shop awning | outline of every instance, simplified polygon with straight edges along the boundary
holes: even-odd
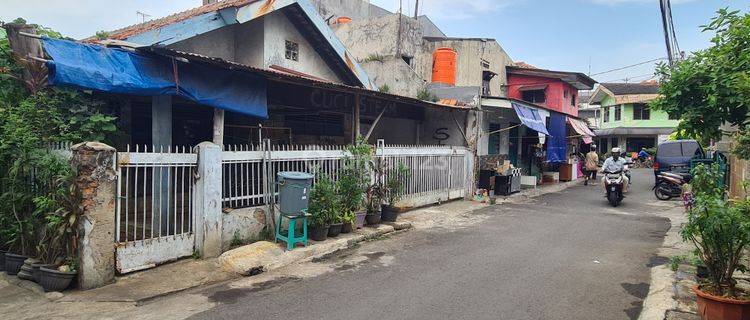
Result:
[[[50,85],[67,86],[110,93],[146,96],[161,95],[175,95],[204,105],[261,118],[268,118],[267,101],[267,83],[265,79],[251,74],[218,68],[203,64],[186,63],[179,60],[156,56],[145,55],[125,50],[64,40],[51,39],[44,37],[42,41],[46,52],[53,60],[47,62]]]
[[[524,106],[518,103],[512,102],[512,106],[521,122],[527,127],[540,133],[547,135],[550,135],[545,125],[544,121],[537,110],[529,107]]]
[[[573,128],[583,139],[584,143],[589,144],[593,142],[592,137],[595,135],[582,120],[568,117],[567,120],[568,122]]]

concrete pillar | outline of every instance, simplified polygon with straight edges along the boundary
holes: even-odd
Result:
[[[72,147],[73,156],[71,162],[77,173],[76,184],[80,194],[81,219],[79,223],[79,236],[78,251],[80,264],[78,277],[79,287],[84,290],[103,286],[114,281],[115,269],[116,192],[117,182],[115,168],[115,149],[105,144],[94,142],[85,142]]]
[[[213,118],[213,143],[223,148],[224,144],[223,142],[224,138],[225,111],[221,109],[215,108]]]
[[[204,142],[195,147],[198,154],[198,177],[195,183],[193,207],[194,213],[195,246],[197,251],[204,257],[218,257],[222,252],[222,230],[223,218],[221,204],[222,168],[221,155],[222,150],[221,147],[210,142]]]
[[[158,150],[164,150],[166,153],[172,145],[172,96],[152,96],[152,145]],[[171,169],[167,167],[159,167],[154,169],[156,177],[161,177],[161,182],[156,182],[155,186],[161,186],[157,196],[157,202],[161,204],[159,209],[160,214],[154,216],[154,226],[161,226],[161,235],[167,235],[171,229],[174,234],[174,228],[169,228],[169,205],[170,189],[174,187],[171,182]]]

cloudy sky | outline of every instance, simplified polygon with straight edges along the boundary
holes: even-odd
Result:
[[[575,71],[593,74],[666,56],[657,0],[421,0],[421,13],[430,16],[449,36],[495,38],[515,61],[524,61],[542,68]],[[199,6],[201,0],[117,0],[0,0],[0,20],[7,22],[21,16],[30,22],[45,25],[74,38],[82,38],[93,34],[98,30],[111,30],[142,21],[138,11],[157,17]],[[673,15],[681,48],[689,52],[708,46],[710,35],[700,33],[699,26],[706,23],[718,8],[727,7],[744,10],[750,9],[747,0],[673,0]],[[593,76],[600,81],[641,81],[649,78],[653,70],[651,63],[641,66]],[[397,10],[399,0],[372,0],[372,2],[391,10]],[[414,0],[402,0],[405,12],[413,12]]]

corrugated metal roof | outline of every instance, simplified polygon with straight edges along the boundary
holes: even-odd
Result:
[[[659,87],[659,83],[601,83],[600,85],[606,88],[615,95],[645,94],[658,94]]]
[[[426,101],[414,98],[376,91],[354,86],[344,85],[293,74],[272,70],[259,68],[228,61],[218,58],[192,53],[184,52],[163,47],[153,47],[138,47],[139,51],[168,57],[172,57],[185,60],[189,62],[203,63],[231,70],[239,70],[252,73],[263,77],[272,81],[276,81],[312,87],[323,88],[356,94],[360,94],[376,98],[417,106],[435,108],[461,110],[467,111],[474,109],[471,107],[452,105],[445,105]]]

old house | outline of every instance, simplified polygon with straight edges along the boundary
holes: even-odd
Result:
[[[601,83],[591,96],[590,104],[601,104],[600,120],[600,127],[596,132],[599,139],[599,144],[600,151],[604,152],[614,147],[619,147],[628,152],[635,152],[643,148],[653,148],[666,139],[677,127],[679,120],[671,117],[665,112],[650,109],[649,102],[658,97],[658,83]]]

